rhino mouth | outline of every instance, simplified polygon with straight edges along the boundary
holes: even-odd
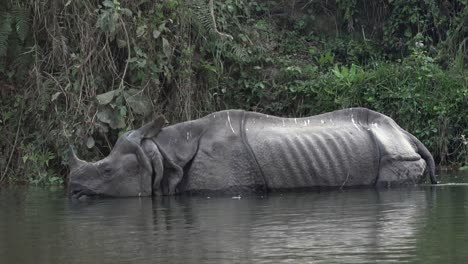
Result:
[[[70,193],[72,199],[79,200],[87,200],[91,198],[94,198],[99,196],[98,194],[90,190],[80,189],[82,190],[72,190]]]

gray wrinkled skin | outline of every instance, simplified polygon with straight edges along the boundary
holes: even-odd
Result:
[[[72,155],[69,190],[71,195],[78,198],[92,195],[115,196],[135,196],[170,195],[178,193],[202,193],[213,192],[236,194],[248,192],[329,187],[334,188],[365,186],[385,187],[420,183],[429,174],[431,182],[435,184],[434,163],[432,156],[420,141],[397,125],[392,119],[382,114],[363,108],[350,108],[305,118],[283,118],[239,110],[228,110],[214,113],[199,119],[164,127],[164,118],[160,117],[137,130],[129,132],[121,136],[109,156],[97,162],[87,163]]]

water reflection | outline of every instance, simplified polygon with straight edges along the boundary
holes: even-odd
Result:
[[[368,190],[357,190],[317,193],[277,194],[266,197],[246,197],[239,200],[230,198],[178,197],[159,199],[118,199],[98,200],[81,203],[69,201],[62,192],[53,192],[36,189],[12,189],[0,190],[0,263],[245,263],[379,263],[399,261],[434,263],[444,262],[460,263],[468,257],[465,249],[468,243],[468,185],[423,187],[382,191]]]

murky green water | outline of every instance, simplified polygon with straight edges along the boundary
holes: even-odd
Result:
[[[113,199],[78,202],[69,201],[63,190],[54,191],[39,189],[9,188],[0,190],[0,263],[217,263],[374,263],[397,262],[426,263],[468,263],[468,185],[455,183],[468,182],[468,172],[443,175],[440,180],[446,183],[436,187],[424,186],[383,191],[363,190],[338,191],[321,193],[277,194],[266,197],[245,197],[241,199],[194,197],[177,197],[161,199]]]

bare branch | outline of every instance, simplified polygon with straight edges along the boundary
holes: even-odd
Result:
[[[215,18],[214,9],[214,0],[209,0],[209,7],[210,11],[215,32],[222,37],[225,37],[229,39],[229,40],[233,40],[233,37],[231,35],[218,31],[216,22]]]

